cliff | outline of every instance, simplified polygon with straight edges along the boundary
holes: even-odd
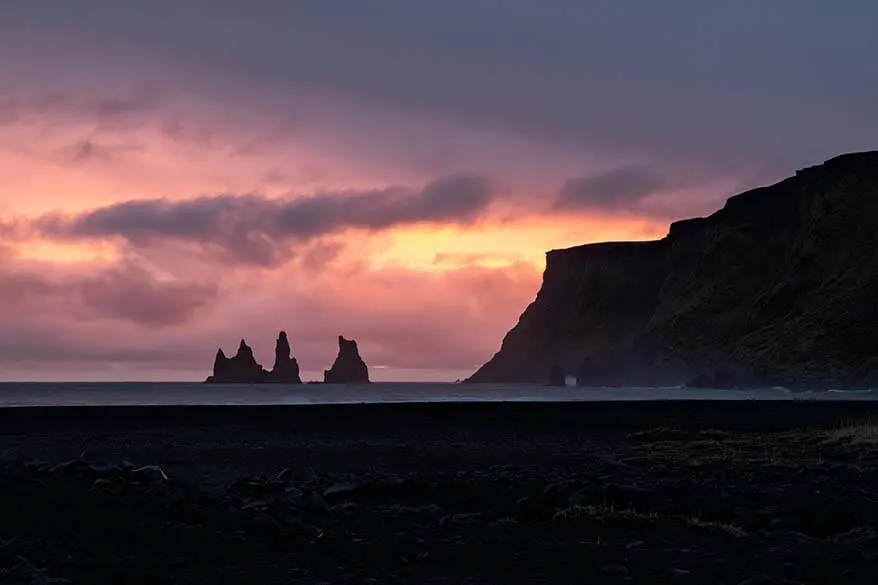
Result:
[[[732,376],[743,385],[781,384],[791,386],[869,385],[878,382],[878,330],[875,326],[878,291],[878,151],[839,156],[771,186],[752,190],[730,198],[722,209],[709,216],[672,223],[667,237],[657,241],[595,244],[548,252],[541,290],[503,341],[500,351],[467,381],[474,382],[528,381],[545,383],[555,363],[587,385],[681,384],[703,374]]]

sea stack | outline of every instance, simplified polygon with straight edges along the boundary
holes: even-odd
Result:
[[[324,371],[324,383],[369,383],[368,367],[362,359],[359,353],[356,341],[346,339],[342,336],[338,336],[339,351],[335,361],[330,369]]]
[[[275,360],[273,368],[269,375],[269,381],[277,383],[294,384],[302,384],[299,371],[299,365],[295,357],[291,357],[291,351],[287,335],[285,331],[281,331],[276,341],[275,354]]]
[[[275,362],[271,372],[266,371],[255,359],[252,349],[242,338],[236,355],[231,358],[227,358],[222,349],[217,350],[212,375],[204,382],[211,383],[268,383],[301,384],[298,361],[291,354],[290,345],[285,331],[281,331],[278,336],[275,348]]]
[[[258,383],[267,381],[269,373],[254,359],[252,348],[242,338],[237,353],[231,358],[227,358],[221,348],[217,352],[214,363],[213,374],[207,378],[206,383]]]

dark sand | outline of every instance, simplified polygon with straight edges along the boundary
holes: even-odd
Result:
[[[836,431],[845,424],[878,417],[878,403],[686,402],[623,403],[370,405],[366,406],[61,408],[0,409],[0,582],[42,583],[49,576],[84,584],[135,583],[491,583],[878,584],[878,438],[865,427],[849,438]],[[125,463],[160,466],[168,480],[155,469],[136,471]],[[50,469],[88,449],[82,461]]]

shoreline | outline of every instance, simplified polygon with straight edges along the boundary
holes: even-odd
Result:
[[[557,403],[576,404],[580,403],[661,402],[803,402],[878,401],[878,390],[831,390],[823,392],[810,392],[773,388],[755,391],[737,390],[700,390],[672,387],[636,388],[607,388],[553,387],[541,385],[486,384],[475,387],[471,385],[432,383],[374,383],[367,385],[292,385],[270,384],[241,385],[143,382],[139,383],[0,383],[0,408],[127,407],[149,407],[161,405],[171,407],[223,406],[249,405],[277,408],[294,405],[320,406],[343,405],[420,404],[440,403],[445,404]]]
[[[775,430],[811,426],[828,426],[853,419],[878,419],[878,401],[853,399],[833,401],[805,400],[657,400],[583,401],[517,401],[403,402],[315,404],[253,405],[230,404],[226,405],[22,406],[0,408],[0,435],[19,428],[37,429],[39,425],[122,427],[132,424],[163,426],[218,425],[231,424],[252,425],[301,424],[306,426],[358,424],[363,417],[395,419],[411,423],[452,421],[456,424],[529,423],[576,423],[592,429],[616,428],[621,429],[655,426],[671,426],[677,428],[745,428]]]
[[[839,582],[872,585],[878,570],[878,495],[878,423],[878,402],[688,401],[422,403],[262,406],[27,407],[0,409],[0,581],[12,574],[22,582],[40,582],[40,574],[92,585],[120,583],[236,584],[240,583],[532,585],[587,582],[602,585],[629,583],[710,584]]]

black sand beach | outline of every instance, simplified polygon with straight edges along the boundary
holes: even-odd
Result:
[[[878,435],[868,421],[878,416],[878,403],[709,402],[421,404],[278,407],[165,407],[0,409],[0,582],[43,583],[54,577],[73,583],[540,583],[871,584],[878,581],[878,491]]]

